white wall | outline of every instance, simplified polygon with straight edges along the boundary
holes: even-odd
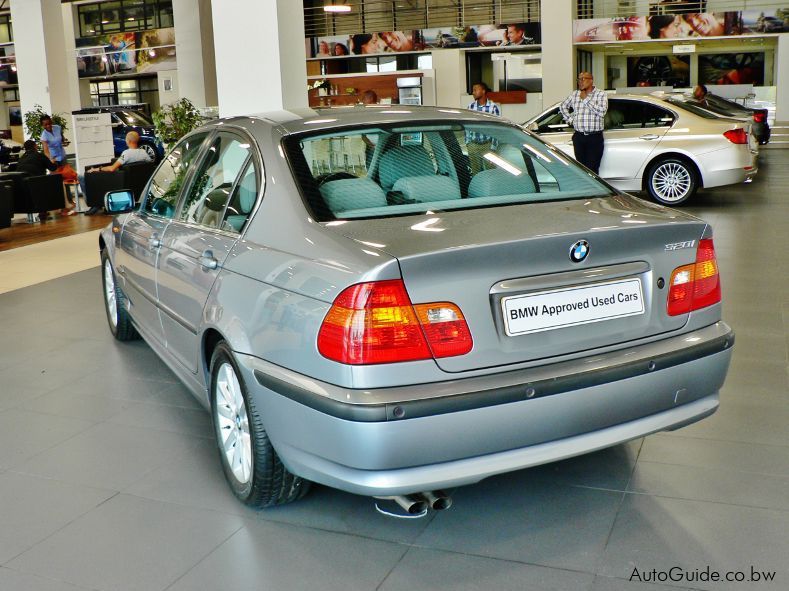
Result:
[[[435,72],[436,94],[436,105],[453,108],[464,107],[471,101],[460,103],[460,96],[466,94],[465,82],[466,78],[465,71],[465,53],[458,49],[443,49],[432,52],[432,65]]]
[[[159,100],[160,106],[168,105],[177,101],[183,96],[188,96],[180,94],[179,85],[179,70],[166,70],[157,72]],[[170,80],[170,90],[165,89],[165,81]]]
[[[177,67],[180,74],[180,95],[187,98],[198,107],[217,106],[217,92],[211,0],[173,0],[173,7],[175,27]],[[162,104],[173,101],[161,100]]]
[[[564,99],[575,87],[574,83],[575,75],[575,59],[576,53],[573,45],[572,30],[572,25],[574,13],[572,0],[541,0],[543,72],[543,104],[550,105]]]
[[[776,97],[776,103],[775,120],[783,122],[789,121],[789,34],[782,34],[778,36],[778,44],[775,54],[775,69],[774,73],[777,92]]]
[[[306,67],[304,43],[304,22],[303,3],[291,0],[212,0],[219,112],[222,117],[260,112],[308,107]]]

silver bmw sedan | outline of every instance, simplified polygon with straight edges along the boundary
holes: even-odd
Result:
[[[258,508],[295,501],[315,482],[363,495],[395,499],[408,513],[449,506],[444,489],[475,483],[487,477],[579,455],[664,430],[677,429],[715,413],[732,352],[734,333],[721,319],[721,290],[711,227],[700,219],[621,193],[524,129],[483,114],[447,109],[390,106],[281,113],[219,120],[195,131],[174,146],[151,179],[137,207],[125,191],[106,195],[107,210],[121,212],[100,235],[103,287],[110,330],[119,341],[142,337],[211,413],[219,453],[229,485],[241,501]]]

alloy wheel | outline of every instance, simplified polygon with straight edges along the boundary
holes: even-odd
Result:
[[[218,370],[214,395],[221,449],[225,456],[226,461],[234,476],[240,483],[245,484],[250,481],[252,470],[252,447],[249,422],[241,386],[233,368],[229,363],[223,363]]]
[[[651,185],[654,192],[662,201],[670,203],[683,200],[688,194],[692,186],[692,180],[690,171],[680,163],[674,162],[665,162],[657,167],[654,172],[651,179]]]
[[[109,260],[106,260],[104,266],[104,289],[105,301],[107,306],[108,316],[113,328],[117,327],[118,321],[118,313],[115,282],[112,266]]]

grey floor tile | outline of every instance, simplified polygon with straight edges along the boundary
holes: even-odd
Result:
[[[297,591],[320,591],[375,590],[406,552],[407,546],[290,525],[260,521],[248,524],[175,584],[167,591],[177,591],[219,589],[263,589]]]
[[[682,436],[738,442],[781,446],[787,444],[787,425],[789,425],[789,405],[770,404],[747,402],[740,403],[729,400],[722,404],[716,413],[710,417],[677,431]]]
[[[388,576],[379,591],[426,591],[435,590],[472,591],[522,591],[526,589],[530,591],[588,591],[594,579],[594,575],[500,560],[420,548],[411,548],[403,559]]]
[[[259,517],[264,520],[296,524],[394,542],[411,543],[424,531],[436,514],[430,513],[420,519],[400,519],[383,515],[376,510],[372,498],[352,494],[322,486],[316,484],[305,498],[296,503],[261,511]],[[383,501],[379,504],[387,510],[399,510],[393,503],[390,508],[387,501]]]
[[[142,402],[131,402],[125,409],[108,419],[109,423],[147,428],[189,435],[195,437],[213,439],[213,427],[209,413],[203,409],[187,408]]]
[[[49,479],[18,474],[10,471],[0,475],[0,564],[4,564],[80,516],[116,494],[115,492],[82,486],[73,485]],[[10,589],[1,584],[0,589]]]
[[[117,496],[73,522],[9,563],[9,568],[69,582],[92,589],[120,591],[159,591],[166,588],[198,563],[242,527],[243,521],[237,516],[205,511],[122,495]],[[227,587],[217,586],[203,589],[221,589]]]
[[[109,398],[104,395],[91,394],[80,388],[75,382],[32,399],[21,402],[16,408],[28,411],[77,418],[95,422],[101,422],[121,412],[129,406],[132,402]]]
[[[454,496],[455,503],[450,510],[438,513],[417,541],[417,545],[457,552],[594,573],[624,493],[546,484],[542,481],[532,482],[527,471],[487,479],[479,484],[457,489]]]
[[[789,446],[773,446],[685,437],[679,433],[674,433],[654,435],[646,438],[639,457],[639,461],[655,462],[741,472],[785,476],[789,476]]]
[[[785,589],[789,574],[786,558],[789,554],[789,512],[741,507],[733,505],[673,499],[642,495],[628,495],[620,511],[606,548],[599,575],[627,579],[632,575],[634,568],[644,572],[653,570],[664,571],[677,567],[690,571],[707,568],[720,572],[737,571],[750,572],[751,566],[760,571],[775,571],[777,583],[760,585],[758,589]],[[745,589],[737,584],[694,582],[693,588],[716,590]]]
[[[8,409],[0,413],[0,467],[9,468],[21,465],[37,454],[49,449],[68,440],[92,427],[94,423],[88,420],[57,416],[15,409]]]
[[[92,591],[84,587],[79,587],[65,582],[20,572],[4,567],[0,567],[0,589],[7,591]]]
[[[149,472],[123,491],[128,494],[156,500],[245,516],[256,519],[258,512],[247,507],[234,496],[225,479],[220,462],[216,444],[214,440],[201,439],[178,457]]]
[[[613,490],[625,491],[641,447],[644,438],[610,448],[533,468],[524,473],[529,480],[538,479],[548,484],[563,484]]]
[[[597,576],[594,581],[591,591],[692,591],[693,588],[677,586],[673,583],[669,586],[644,582],[645,578],[641,578],[641,574],[632,574],[632,580],[619,579],[601,576]]]
[[[639,461],[629,486],[630,491],[647,494],[685,499],[699,500],[789,511],[789,476],[781,476],[739,472],[724,468],[695,467]],[[789,456],[789,448],[786,449]]]
[[[196,440],[188,436],[150,429],[144,429],[106,423],[101,423],[75,437],[36,456],[17,466],[17,471],[53,478],[66,481],[119,491],[126,488],[154,469],[181,456],[183,452],[194,446]]]

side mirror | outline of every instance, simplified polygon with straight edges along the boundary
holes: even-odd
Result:
[[[105,210],[110,214],[125,213],[132,210],[135,206],[135,200],[132,191],[124,190],[117,191],[111,191],[106,193],[104,199]]]
[[[539,127],[537,123],[538,122],[532,122],[527,126],[527,130],[533,133],[537,133]]]

